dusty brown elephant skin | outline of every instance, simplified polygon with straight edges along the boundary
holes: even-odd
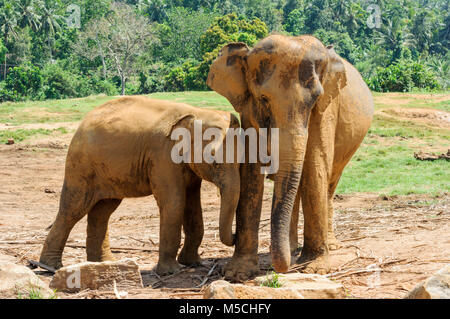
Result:
[[[233,43],[225,46],[211,66],[207,84],[214,90],[228,99],[241,116],[243,128],[279,128],[279,171],[274,176],[274,189],[271,216],[271,248],[272,264],[277,272],[286,272],[291,265],[291,253],[298,247],[297,234],[298,213],[301,201],[304,217],[304,243],[298,263],[307,263],[304,272],[326,273],[329,269],[328,255],[329,249],[337,249],[339,244],[334,235],[332,224],[333,210],[332,205],[333,195],[344,168],[360,145],[371,124],[374,106],[371,92],[356,69],[349,63],[337,55],[332,47],[326,47],[317,39],[311,36],[290,37],[279,35],[272,35],[260,41],[252,50],[242,43]],[[225,267],[225,277],[236,280],[244,280],[258,271],[258,226],[260,217],[263,183],[258,164],[244,164],[241,168],[241,181],[251,180],[251,183],[243,183],[237,212],[237,228],[234,258]]]
[[[174,272],[180,267],[179,263],[187,265],[200,264],[198,251],[203,235],[202,210],[200,200],[200,188],[202,179],[212,182],[220,189],[221,197],[220,222],[220,238],[226,245],[233,245],[232,223],[239,199],[239,164],[174,163],[170,153],[177,142],[171,139],[172,131],[177,128],[186,128],[194,138],[193,128],[195,120],[201,120],[203,132],[209,128],[219,128],[223,134],[222,142],[225,148],[225,134],[228,127],[239,128],[239,121],[231,113],[195,108],[188,105],[140,97],[125,97],[107,103],[90,112],[81,123],[70,144],[66,161],[65,177],[60,200],[60,207],[55,221],[45,241],[40,259],[41,263],[58,268],[62,266],[62,255],[65,244],[71,230],[80,219],[88,214],[87,238],[86,243],[88,261],[104,261],[113,259],[110,249],[108,234],[108,220],[123,198],[154,195],[160,210],[160,242],[157,272],[163,274]],[[177,254],[180,244],[182,227],[185,233],[185,242],[177,260]],[[203,141],[202,148],[209,142]]]

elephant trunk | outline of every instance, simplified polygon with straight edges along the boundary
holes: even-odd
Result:
[[[301,177],[306,148],[307,139],[307,135],[306,131],[289,131],[280,129],[279,168],[278,172],[275,177],[273,198],[271,216],[271,249],[272,263],[276,272],[285,272],[289,269],[291,256],[290,253],[289,234],[289,230],[292,212]]]
[[[222,243],[228,246],[233,246],[235,242],[235,236],[232,231],[232,226],[235,213],[238,205],[240,192],[239,181],[239,177],[233,182],[224,184],[227,185],[220,188],[221,202],[219,224],[219,229],[220,239]]]

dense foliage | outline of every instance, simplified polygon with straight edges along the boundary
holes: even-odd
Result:
[[[356,66],[372,90],[378,91],[409,91],[415,89],[429,90],[448,89],[450,76],[450,13],[449,0],[188,0],[0,0],[0,101],[34,99],[55,99],[100,94],[143,94],[160,91],[206,90],[205,82],[210,65],[224,44],[234,41],[241,41],[251,45],[272,32],[293,35],[313,34],[327,45],[333,44],[337,52]]]

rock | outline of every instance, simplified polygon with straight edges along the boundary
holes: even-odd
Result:
[[[278,278],[278,282],[280,282],[282,288],[290,288],[294,289],[303,296],[308,299],[334,299],[345,298],[345,291],[342,285],[336,282],[334,282],[324,276],[314,274],[294,273],[289,274],[277,274]],[[271,280],[273,275],[256,277],[254,283],[259,286],[266,282],[267,280]]]
[[[15,264],[8,262],[0,262],[0,298],[25,298],[23,299],[32,298],[41,299],[52,298],[55,296],[53,291],[49,289],[47,285],[38,278],[35,273],[25,266]]]
[[[89,262],[80,263],[61,268],[56,272],[50,284],[50,288],[62,291],[75,292],[86,289],[99,290],[113,290],[115,281],[117,289],[126,289],[143,288],[142,278],[140,274],[139,268],[136,262],[132,260],[123,260],[121,261]]]
[[[14,139],[11,139],[11,138],[7,140],[6,145],[13,145],[15,143]]]
[[[212,283],[205,289],[203,297],[205,299],[303,299],[303,297],[296,289],[290,288],[275,288],[251,286],[247,286],[242,284],[231,284],[226,281],[220,280]]]
[[[255,278],[253,286],[238,284],[231,284],[225,281],[215,281],[205,290],[203,298],[208,299],[302,299],[306,298],[323,299],[330,299],[345,298],[345,291],[342,285],[332,281],[323,276],[315,274],[310,274],[295,273],[291,274],[277,274],[278,278],[277,280],[282,286],[278,288],[273,288],[263,285],[269,280],[273,280],[273,275],[263,276]]]
[[[15,257],[8,255],[0,254],[0,262],[4,262],[15,263],[16,259]]]
[[[406,295],[405,299],[450,299],[450,264],[445,267],[432,276],[427,279],[423,282],[418,285],[411,291]]]

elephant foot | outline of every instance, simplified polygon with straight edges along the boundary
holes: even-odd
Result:
[[[94,262],[114,261],[117,259],[111,254],[113,253],[106,253],[99,256],[98,254],[92,255],[88,255],[87,257],[87,261]]]
[[[330,265],[328,253],[323,251],[313,253],[309,251],[303,250],[302,251],[301,255],[297,261],[297,264],[304,264],[305,266],[300,270],[304,273],[317,274],[323,275],[326,274],[330,271]]]
[[[175,260],[169,262],[168,261],[164,262],[159,261],[157,266],[156,269],[156,273],[163,276],[172,274],[180,270],[181,269],[181,265]]]
[[[188,266],[200,266],[201,264],[201,259],[197,252],[193,252],[189,253],[184,250],[182,250],[179,255],[177,260],[180,264]]]
[[[298,243],[294,244],[296,245],[291,244],[290,247],[291,256],[294,256],[298,255],[298,254],[301,250],[301,246],[298,245]]]
[[[331,250],[337,250],[341,248],[342,246],[341,242],[335,237],[334,233],[329,233],[328,236],[328,249]]]
[[[62,260],[61,256],[55,256],[45,255],[41,255],[39,262],[43,264],[54,268],[55,269],[59,269],[63,267]]]
[[[240,257],[233,257],[233,259],[226,264],[223,270],[224,275],[225,279],[234,282],[243,282],[259,274],[260,270],[257,259],[253,258],[252,259]]]

